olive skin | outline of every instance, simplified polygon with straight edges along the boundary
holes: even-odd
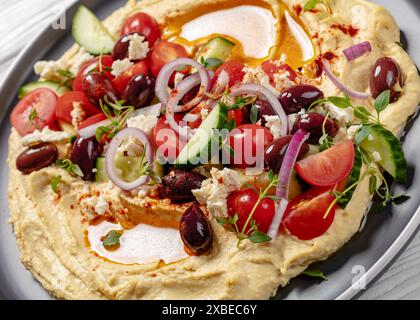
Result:
[[[208,253],[212,247],[213,243],[213,230],[207,218],[201,209],[199,205],[195,202],[184,212],[180,219],[179,226],[180,235],[183,242],[188,251],[194,255],[202,255]]]
[[[323,92],[313,85],[303,84],[292,86],[285,90],[280,94],[279,100],[282,105],[283,109],[285,110],[286,114],[290,114],[297,113],[302,109],[306,109],[314,102],[320,99],[325,98]]]
[[[123,60],[128,57],[128,53],[130,44],[129,36],[132,35],[137,34],[141,36],[143,36],[143,35],[137,32],[131,32],[133,33],[126,34],[121,37],[115,44],[112,52],[112,56],[114,60]]]
[[[309,143],[314,144],[319,144],[319,139],[323,136],[323,131],[322,129],[324,121],[325,121],[325,131],[331,138],[335,137],[339,129],[339,128],[336,122],[329,118],[326,121],[324,116],[318,113],[312,112],[305,115],[299,115],[296,120],[293,127],[292,132],[293,133],[297,132],[300,129],[310,133],[308,140]]]
[[[104,75],[100,72],[93,72],[86,75],[83,80],[83,91],[91,103],[97,106],[100,106],[100,101],[105,102],[105,97],[111,102],[115,103],[120,100],[119,94],[113,86],[111,81]]]
[[[37,171],[43,168],[47,167],[55,162],[58,156],[57,148],[54,144],[50,143],[41,143],[30,147],[24,151],[17,157],[16,162],[16,166],[18,170],[24,174],[28,174],[32,172]]]
[[[203,181],[206,180],[206,177],[198,173],[194,172],[188,172],[180,170],[174,170],[167,175],[162,178],[162,182],[160,190],[160,194],[163,198],[167,198],[174,202],[180,203],[194,201],[195,198],[191,190],[200,189]]]
[[[97,158],[103,154],[103,148],[102,144],[97,141],[96,137],[92,137],[87,139],[80,137],[74,141],[72,153],[70,159],[73,163],[79,166],[84,175],[82,178],[87,181],[93,180],[95,175],[93,171],[95,167]]]
[[[151,76],[147,74],[141,74],[133,78],[129,83],[128,83],[122,98],[126,101],[137,109],[142,108],[149,105],[151,101],[152,101],[154,97],[155,87],[155,79]]]
[[[281,137],[273,141],[265,147],[264,160],[265,168],[272,170],[277,173],[279,172],[288,146],[292,138],[292,134],[287,136]],[[306,143],[304,143],[301,148],[298,155],[298,161],[302,158],[308,153],[309,149],[309,145]]]
[[[394,59],[386,57],[377,60],[372,70],[369,83],[372,96],[376,99],[381,93],[387,90],[391,91],[390,101],[393,102],[397,101],[401,93],[400,89],[403,85],[402,73],[398,64]]]

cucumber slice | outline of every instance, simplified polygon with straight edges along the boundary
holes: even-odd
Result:
[[[70,92],[71,88],[68,87],[55,82],[49,81],[39,81],[35,82],[32,82],[25,85],[20,88],[18,94],[19,99],[22,99],[24,96],[33,91],[40,88],[47,88],[52,90],[59,96],[64,93],[66,92]]]
[[[400,141],[390,131],[379,125],[371,125],[370,135],[374,138],[370,140],[366,138],[362,141],[360,145],[363,149],[371,154],[375,152],[379,153],[381,158],[378,162],[384,170],[385,170],[394,178],[397,183],[405,183],[407,176],[407,165],[401,145]]]
[[[222,37],[217,37],[212,39],[203,46],[196,56],[196,60],[200,62],[203,60],[211,59],[210,58],[219,60],[223,63],[231,56],[231,52],[235,45],[234,43]],[[208,69],[214,70],[219,66],[217,65],[208,65]]]
[[[74,39],[78,44],[86,49],[90,53],[96,55],[110,53],[114,47],[115,41],[110,33],[92,11],[91,11],[86,7],[82,5],[78,9],[74,17],[73,22],[72,34]]]
[[[347,183],[345,188],[347,188],[355,183],[359,180],[361,172],[362,165],[363,163],[361,154],[357,147],[356,149],[355,147],[355,155],[354,164]],[[350,201],[353,195],[355,188],[353,188],[344,196],[338,200],[339,205],[343,208],[345,208]]]
[[[212,155],[212,143],[218,138],[218,134],[212,129],[222,129],[226,124],[228,111],[223,105],[219,103],[213,109],[197,130],[197,131],[180,153],[176,162],[176,165],[180,167],[185,167],[196,166],[208,161]]]
[[[95,181],[101,183],[110,181],[106,171],[105,157],[98,157],[96,161],[96,168],[97,172],[95,174]]]

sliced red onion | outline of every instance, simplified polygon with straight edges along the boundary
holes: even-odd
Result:
[[[343,50],[343,52],[348,61],[351,61],[356,59],[362,56],[366,53],[369,53],[373,50],[369,41],[365,41],[365,42],[360,43],[350,47]]]
[[[217,95],[223,93],[226,88],[229,84],[230,78],[228,73],[224,70],[219,74],[214,87],[214,94]]]
[[[111,120],[107,119],[107,120],[102,121],[91,125],[82,129],[79,130],[78,133],[80,137],[87,139],[96,135],[96,132],[98,128],[104,126],[108,126],[111,124]]]
[[[259,96],[269,102],[272,107],[279,117],[282,125],[280,134],[283,136],[287,135],[288,131],[288,118],[281,104],[276,96],[268,89],[260,85],[256,84],[246,83],[248,84],[243,84],[232,88],[231,93],[232,98],[240,95],[244,95]]]
[[[173,73],[174,72],[186,66],[190,66],[198,70],[200,77],[201,81],[201,85],[200,90],[198,96],[203,96],[205,92],[209,90],[210,82],[210,76],[208,72],[203,65],[194,60],[187,58],[180,58],[166,64],[161,70],[156,80],[156,95],[160,101],[165,105],[168,101],[169,97],[168,86],[169,81]]]
[[[152,145],[146,133],[141,130],[137,128],[125,128],[118,133],[110,142],[105,156],[106,168],[107,173],[111,181],[117,186],[123,190],[128,191],[133,190],[139,187],[148,182],[149,182],[150,178],[149,176],[141,176],[133,182],[127,182],[122,179],[118,173],[118,170],[115,166],[115,158],[117,154],[118,149],[123,142],[130,137],[133,137],[139,140],[144,146],[146,154],[145,157],[149,165],[153,163],[154,159],[154,154]]]
[[[368,99],[371,95],[367,93],[364,93],[356,91],[350,88],[343,83],[339,78],[334,75],[330,67],[329,63],[325,60],[322,61],[323,65],[324,71],[326,75],[333,83],[338,89],[342,91],[347,93],[350,96],[354,98],[363,100],[364,99]]]
[[[183,116],[183,121],[188,122],[194,122],[198,120],[201,116],[202,115],[198,114],[188,113],[189,114],[185,114],[184,118]]]
[[[280,201],[275,213],[268,231],[268,235],[270,236],[272,242],[274,241],[277,235],[284,214],[288,204],[288,199],[290,180],[292,175],[293,169],[295,164],[300,150],[304,142],[309,138],[310,134],[305,131],[300,129],[293,136],[288,146],[285,154],[283,160],[279,173],[279,182],[277,186],[276,192],[276,196],[280,198]]]

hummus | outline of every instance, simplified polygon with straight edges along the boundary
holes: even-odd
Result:
[[[326,233],[310,241],[302,241],[281,231],[272,244],[256,244],[243,240],[238,249],[236,234],[227,231],[213,219],[209,219],[214,232],[214,244],[210,254],[202,256],[192,256],[167,264],[157,261],[140,264],[123,264],[101,257],[93,251],[89,243],[88,229],[91,223],[89,214],[94,214],[101,223],[106,219],[127,229],[143,224],[157,224],[161,227],[176,228],[179,217],[190,204],[174,205],[168,200],[157,200],[152,197],[134,195],[122,191],[111,184],[87,183],[69,175],[63,170],[53,166],[23,176],[15,167],[15,159],[24,149],[20,135],[13,128],[9,142],[9,193],[10,221],[13,225],[22,261],[46,290],[56,297],[64,299],[267,299],[274,296],[279,288],[287,285],[290,280],[300,274],[313,262],[325,260],[347,243],[357,231],[371,200],[368,190],[368,178],[360,182],[346,210],[337,210],[334,221]],[[410,116],[415,113],[420,99],[420,79],[414,63],[399,45],[399,29],[391,15],[383,8],[363,0],[331,1],[332,16],[328,16],[322,5],[318,13],[300,12],[299,18],[310,33],[317,54],[331,51],[340,57],[332,66],[334,73],[357,91],[368,92],[368,75],[377,59],[384,56],[391,57],[400,65],[405,81],[401,98],[381,113],[381,122],[395,134],[399,134]],[[138,3],[131,1],[105,20],[105,25],[112,33],[117,34],[124,19],[136,11],[143,11],[153,16],[162,24],[208,3],[223,3],[223,0],[176,0],[144,0]],[[342,56],[342,50],[362,41],[370,41],[373,52],[350,63]],[[87,53],[75,44],[56,64],[65,69],[71,68],[80,56]],[[317,85],[327,96],[338,95],[339,91],[324,75]],[[354,37],[330,26],[335,23],[355,26],[359,31]],[[63,176],[60,185],[61,195],[55,194],[51,189],[50,183],[52,178],[59,175]],[[89,210],[83,200],[93,196],[98,197],[103,205]],[[283,0],[292,14],[297,6],[303,7],[305,0]],[[279,13],[279,1],[266,0],[275,13]],[[50,78],[55,79],[60,77],[52,68]],[[373,99],[366,105],[373,110]]]

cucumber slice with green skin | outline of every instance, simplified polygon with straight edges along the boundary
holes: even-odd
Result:
[[[357,147],[356,149],[355,147],[355,157],[354,164],[347,183],[345,189],[346,189],[351,186],[355,183],[360,179],[362,165],[363,163],[361,154]],[[338,204],[343,208],[345,208],[350,201],[352,197],[355,190],[355,188],[353,188],[341,198],[338,200]]]
[[[95,181],[99,183],[109,182],[110,180],[107,174],[106,169],[105,158],[103,157],[99,157],[96,161],[96,170],[97,170],[95,174]]]
[[[209,59],[215,59],[219,60],[223,63],[231,56],[231,52],[235,45],[234,43],[222,37],[217,37],[212,39],[203,46],[196,56],[196,60],[200,62],[203,60],[205,61]],[[217,69],[218,65],[212,66],[211,65],[207,68],[211,70]]]
[[[92,11],[83,5],[78,8],[73,20],[72,34],[74,39],[78,44],[86,49],[90,53],[94,55],[107,54],[111,52],[114,46],[115,42],[114,38]]]
[[[213,129],[220,129],[224,128],[227,122],[228,111],[224,106],[219,103],[213,109],[197,130],[197,131],[180,153],[176,162],[176,165],[181,168],[187,168],[206,163],[211,159],[212,151],[215,151],[214,144],[219,142],[219,133],[214,131]]]
[[[38,81],[36,82],[32,82],[25,85],[20,88],[18,94],[19,99],[21,99],[29,93],[37,89],[42,88],[47,88],[52,90],[59,96],[66,92],[70,92],[71,88],[68,87],[55,82],[49,81]]]
[[[407,163],[399,140],[394,135],[394,134],[383,127],[379,125],[372,125],[371,127],[370,134],[373,139],[364,138],[360,145],[364,150],[372,154],[375,152],[379,153],[381,158],[378,162],[384,170],[385,170],[394,178],[397,183],[405,183],[407,176]]]

